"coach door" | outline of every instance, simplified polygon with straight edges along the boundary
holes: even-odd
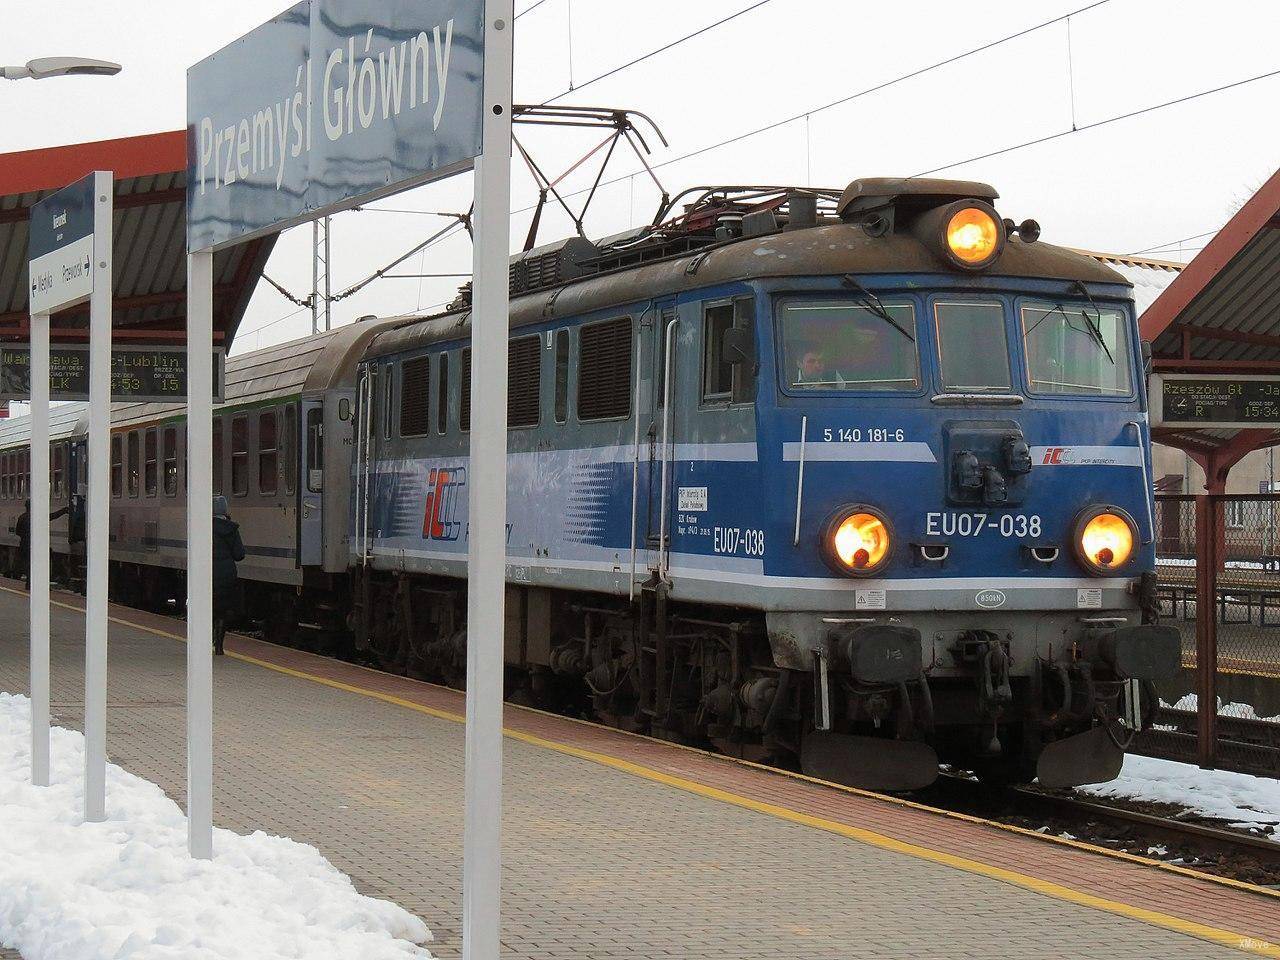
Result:
[[[301,461],[303,482],[300,486],[299,561],[302,566],[318,566],[322,564],[323,533],[324,438],[323,403],[322,399],[304,399],[301,403]]]

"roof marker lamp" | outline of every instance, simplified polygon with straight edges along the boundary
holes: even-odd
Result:
[[[882,569],[888,559],[891,538],[887,523],[878,512],[862,505],[838,512],[825,527],[822,544],[824,552],[837,570],[856,575],[870,575]]]
[[[1082,514],[1076,524],[1076,541],[1079,558],[1088,571],[1096,575],[1105,575],[1123,567],[1132,557],[1136,534],[1135,524],[1126,512],[1116,507],[1094,507]]]

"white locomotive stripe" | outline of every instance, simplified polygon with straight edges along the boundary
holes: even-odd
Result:
[[[937,463],[936,458],[928,443],[918,441],[882,442],[813,441],[805,443],[805,460],[809,462],[900,462]],[[783,443],[783,461],[794,462],[800,460],[800,444],[797,440]]]
[[[675,461],[691,462],[758,462],[758,445],[753,442],[728,442],[724,443],[693,443],[673,445]],[[626,444],[592,448],[566,448],[538,451],[516,451],[508,454],[509,460],[533,459],[576,454],[582,456],[579,465],[613,463],[631,464],[635,455],[635,445]],[[451,464],[466,463],[467,455],[387,460],[380,460],[371,465],[371,473],[379,475],[400,473],[406,464],[447,462]],[[645,443],[641,448],[641,459],[647,463],[650,449]]]
[[[1075,466],[1112,466],[1141,467],[1143,463],[1143,452],[1140,447],[1132,445],[1064,445],[1054,446],[1036,446],[1031,448],[1032,467]]]
[[[758,445],[753,442],[727,442],[725,443],[678,443],[674,445],[674,459],[680,461],[725,462],[758,462]]]

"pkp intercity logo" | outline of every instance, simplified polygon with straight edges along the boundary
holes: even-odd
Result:
[[[466,467],[432,468],[429,472],[422,533],[424,539],[448,542],[460,540],[464,524],[457,517],[460,501],[460,494],[466,483]]]

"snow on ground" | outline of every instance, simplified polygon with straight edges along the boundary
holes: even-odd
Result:
[[[1280,780],[1225,771],[1208,771],[1189,764],[1129,754],[1125,756],[1120,777],[1108,783],[1076,787],[1077,792],[1103,797],[1116,797],[1176,804],[1202,815],[1241,824],[1280,827]]]
[[[28,698],[0,693],[0,946],[17,948],[26,960],[263,960],[288,957],[298,960],[425,960],[433,955],[422,945],[432,937],[424,922],[393,903],[359,895],[348,878],[310,846],[260,832],[246,836],[215,829],[213,861],[194,861],[188,856],[185,814],[155,785],[112,764],[107,768],[107,822],[92,824],[82,822],[84,741],[81,733],[53,727],[51,787],[38,789],[30,784],[30,715]]]
[[[1217,713],[1221,716],[1226,716],[1243,719],[1259,720],[1276,723],[1280,723],[1280,715],[1267,717],[1259,716],[1254,707],[1250,704],[1234,702],[1224,704],[1219,697],[1217,704]],[[1193,693],[1185,695],[1172,705],[1167,704],[1162,700],[1160,706],[1179,711],[1194,712],[1198,711],[1198,695]]]

